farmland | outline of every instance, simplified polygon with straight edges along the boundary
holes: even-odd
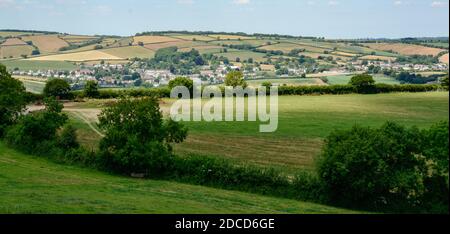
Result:
[[[27,41],[31,41],[33,45],[37,47],[41,52],[41,53],[58,52],[60,49],[69,45],[67,42],[61,39],[56,35],[42,35],[38,36],[28,36],[22,37],[22,40]]]
[[[92,51],[79,52],[54,55],[43,56],[39,57],[32,58],[29,60],[36,61],[72,61],[79,62],[93,60],[117,60],[124,59],[101,51],[92,50]]]
[[[78,214],[100,213],[105,214],[119,213],[124,214],[131,214],[158,213],[162,214],[175,213],[231,213],[281,213],[357,213],[357,212],[304,202],[286,199],[280,199],[239,192],[189,185],[166,181],[146,180],[139,180],[111,175],[92,170],[71,166],[56,164],[44,159],[22,154],[8,148],[0,141],[0,207],[0,213]]]
[[[336,129],[347,129],[356,124],[367,126],[379,126],[388,121],[395,121],[408,126],[428,127],[435,122],[447,119],[449,112],[448,106],[449,102],[448,92],[433,92],[429,93],[400,93],[369,95],[353,95],[295,96],[279,96],[279,128],[274,134],[263,134],[258,132],[259,122],[185,122],[189,129],[189,135],[187,141],[175,147],[175,152],[182,155],[196,154],[227,158],[241,162],[249,162],[261,165],[269,165],[281,167],[288,172],[300,168],[309,168],[313,166],[315,157],[320,153],[324,138],[332,131]],[[69,113],[77,111],[84,116],[84,120],[72,115],[73,119],[82,130],[81,141],[88,142],[93,142],[92,136],[97,138],[101,137],[86,124],[86,119],[95,125],[95,114],[110,100],[100,101],[93,100],[85,103],[74,103],[67,107]],[[161,103],[162,110],[167,113],[174,100],[164,99]],[[90,143],[89,148],[94,146]],[[223,144],[225,138],[227,143]]]
[[[374,49],[385,51],[393,51],[402,55],[430,55],[435,56],[444,51],[446,51],[442,49],[434,48],[417,45],[406,44],[392,43],[394,44],[382,43],[369,43],[364,45]]]

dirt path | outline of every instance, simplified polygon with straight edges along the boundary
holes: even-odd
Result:
[[[65,111],[72,113],[85,122],[93,131],[99,135],[99,136],[104,137],[105,135],[98,130],[92,123],[89,119],[85,117],[81,111],[78,111],[69,109],[65,109]]]

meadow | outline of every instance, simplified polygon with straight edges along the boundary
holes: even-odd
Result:
[[[175,146],[175,152],[180,155],[204,155],[228,158],[237,162],[248,162],[260,165],[268,165],[283,168],[288,173],[300,168],[309,169],[314,165],[315,158],[320,154],[324,138],[329,135],[332,131],[349,129],[356,124],[377,127],[388,121],[394,121],[409,126],[428,127],[434,123],[448,119],[449,111],[448,107],[449,101],[448,92],[431,92],[427,93],[398,93],[367,95],[354,94],[350,95],[296,96],[279,96],[279,119],[278,130],[274,133],[259,133],[259,122],[186,122],[189,132],[186,142]],[[73,120],[81,130],[80,141],[87,143],[90,148],[95,148],[95,143],[102,137],[85,122],[90,122],[94,126],[96,121],[95,114],[111,100],[90,100],[84,103],[72,103],[66,111],[71,112],[78,111],[84,118],[71,115]],[[174,99],[163,99],[160,104],[162,111],[167,114]]]
[[[12,70],[13,69],[18,68],[25,71],[32,70],[49,70],[47,69],[54,70],[72,70],[77,68],[78,67],[74,64],[70,62],[64,61],[47,61],[27,60],[5,60],[0,62],[7,67],[7,68]]]
[[[23,154],[8,148],[0,141],[0,205],[0,213],[5,214],[11,213],[56,214],[143,214],[147,213],[172,214],[190,213],[195,214],[214,213],[227,214],[242,213],[246,214],[259,213],[277,213],[281,214],[294,213],[359,213],[354,211],[299,201],[269,197],[246,193],[164,181],[135,179],[112,175],[94,170],[72,166],[57,164],[45,159]]]
[[[328,76],[326,77],[328,81],[327,83],[331,85],[341,85],[348,84],[351,79],[351,77],[354,75],[339,75],[337,76]],[[376,83],[391,84],[400,84],[400,82],[391,77],[386,76],[382,75],[374,75],[373,77]]]

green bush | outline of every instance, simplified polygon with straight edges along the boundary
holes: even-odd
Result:
[[[44,96],[47,97],[54,97],[58,99],[72,99],[73,97],[71,92],[70,91],[71,89],[69,84],[65,80],[61,79],[53,79],[49,81],[48,81],[45,86],[43,92]]]
[[[99,95],[98,86],[98,82],[94,81],[87,81],[84,88],[84,96],[86,97],[93,98],[97,98]]]
[[[430,211],[432,206],[443,208],[442,204],[448,204],[448,181],[446,186],[442,186],[444,176],[448,178],[448,144],[446,150],[444,148],[449,136],[444,134],[448,129],[448,122],[444,126],[432,128],[424,133],[416,128],[406,128],[394,123],[387,123],[379,129],[361,127],[357,126],[348,131],[338,131],[333,133],[328,137],[318,166],[319,176],[326,186],[327,191],[333,204],[338,204],[352,207],[374,209],[385,209],[403,211]],[[442,172],[433,172],[434,165],[443,165],[447,163]],[[434,155],[442,155],[447,152],[446,158],[441,156],[437,159]],[[439,188],[438,192],[432,191],[430,187]]]
[[[367,74],[359,74],[361,75],[356,75],[352,77],[349,83],[351,85],[355,87],[357,92],[360,93],[368,94],[369,93],[376,93],[375,85],[375,81],[372,76],[371,76]]]

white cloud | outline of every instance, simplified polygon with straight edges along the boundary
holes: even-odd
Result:
[[[338,1],[332,0],[328,2],[328,5],[333,6],[339,5],[340,3]]]
[[[394,5],[398,6],[403,4],[403,2],[401,1],[396,1],[395,0]]]
[[[431,7],[436,8],[444,7],[448,7],[448,2],[436,1],[435,1],[431,3]]]
[[[14,0],[0,0],[0,7],[9,7],[15,4]]]
[[[250,0],[234,0],[233,3],[237,5],[245,5],[250,3]]]
[[[186,5],[190,5],[194,4],[194,0],[177,0],[177,3],[180,4]]]

